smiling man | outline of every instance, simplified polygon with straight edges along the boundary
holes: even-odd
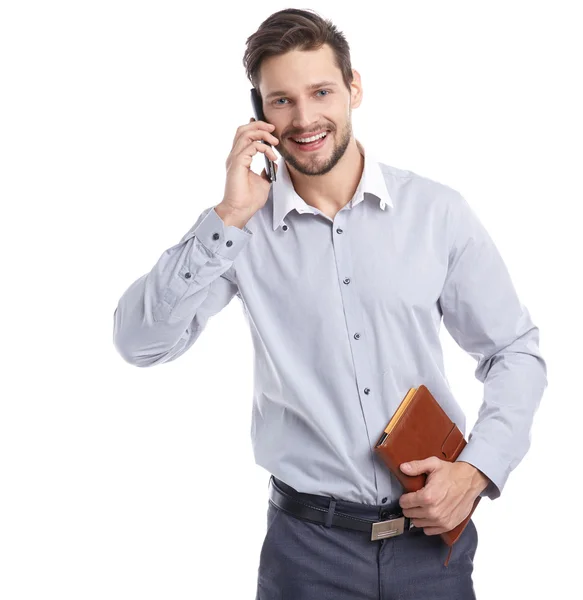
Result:
[[[236,297],[240,300],[253,337],[255,375],[251,430],[255,462],[270,473],[266,533],[259,559],[257,600],[377,600],[386,598],[448,600],[475,598],[471,574],[478,538],[472,518],[455,544],[447,567],[442,563],[449,550],[438,534],[452,529],[468,515],[477,496],[499,497],[510,474],[528,451],[533,418],[547,384],[545,363],[539,351],[539,332],[518,296],[498,250],[467,201],[454,189],[414,173],[379,162],[353,135],[351,110],[360,106],[363,90],[358,72],[352,68],[347,40],[332,24],[312,11],[288,9],[272,14],[247,41],[244,63],[250,81],[260,95],[265,122],[252,120],[238,128],[228,160],[224,200],[205,209],[180,242],[165,251],[150,272],[133,283],[120,300],[114,315],[114,342],[125,360],[142,368],[178,359],[196,342],[210,319]],[[479,417],[454,464],[433,456],[400,467],[409,475],[427,473],[426,487],[409,495],[373,451],[376,440],[410,388],[425,384],[465,436],[465,416],[447,383],[439,335],[442,320],[456,342],[477,361],[475,375],[485,386]],[[252,158],[260,151],[276,162],[275,147],[281,155],[274,183],[250,170]],[[395,536],[378,539],[371,537],[373,523],[389,521],[395,525]],[[226,474],[224,485],[231,506],[245,493]]]

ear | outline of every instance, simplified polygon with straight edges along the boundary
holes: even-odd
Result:
[[[351,84],[351,108],[353,109],[359,107],[362,101],[363,92],[360,75],[356,69],[352,69],[353,76],[353,80]]]

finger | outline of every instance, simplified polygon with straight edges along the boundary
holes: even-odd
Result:
[[[261,141],[265,143],[264,145],[277,146],[279,139],[277,138],[259,122],[253,123],[256,126],[251,129],[244,129],[238,132],[235,138],[231,152],[234,154],[238,154],[251,143],[255,141]]]
[[[275,162],[277,158],[271,148],[257,141],[255,141],[244,148],[240,153],[235,155],[231,153],[228,160],[228,165],[235,165],[236,168],[250,169],[252,164],[253,158],[259,151],[267,155],[269,159]]]
[[[415,508],[424,506],[423,505],[420,492],[425,488],[421,488],[420,490],[402,495],[399,501],[401,508]]]
[[[426,517],[418,517],[412,518],[410,517],[412,521],[415,526],[420,528],[425,527],[435,527],[439,525],[437,521],[435,519],[431,519]]]
[[[233,139],[233,148],[236,142],[242,135],[246,135],[247,132],[261,130],[270,133],[275,129],[274,125],[261,120],[257,120],[253,117],[251,117],[249,123],[239,126],[236,131],[235,135]]]
[[[263,120],[257,120],[256,118],[252,117],[251,116],[250,122],[254,122],[260,125],[265,125],[270,129],[274,129],[275,127],[274,125]]]
[[[436,535],[446,532],[448,530],[441,527],[427,527],[423,528],[425,534],[429,536]]]
[[[420,508],[412,508],[403,510],[403,515],[410,518],[423,519],[427,519],[427,513],[426,509]]]
[[[274,162],[278,160],[277,156],[272,148],[258,140],[255,140],[243,148],[240,153],[241,156],[248,157],[252,158],[257,152],[261,152],[267,155],[270,160],[274,161]]]

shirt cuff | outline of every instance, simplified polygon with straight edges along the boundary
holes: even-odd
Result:
[[[227,226],[217,213],[213,207],[198,225],[192,227],[186,235],[182,238],[181,243],[194,236],[209,252],[230,260],[234,260],[239,253],[250,240],[253,234],[245,225],[242,229],[232,225]]]
[[[499,497],[506,481],[508,476],[508,472],[493,456],[495,451],[483,442],[477,439],[471,439],[466,445],[454,462],[462,461],[471,464],[482,472],[490,481],[487,486],[479,495],[482,497],[488,496],[492,501]]]

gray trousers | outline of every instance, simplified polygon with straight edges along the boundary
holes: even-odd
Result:
[[[472,579],[473,563],[478,541],[477,530],[472,518],[454,545],[448,566],[444,566],[449,549],[439,535],[425,535],[423,528],[414,528],[400,535],[372,542],[369,533],[302,520],[276,507],[268,501],[266,533],[260,554],[256,600],[476,600]],[[398,501],[387,505],[366,505],[336,499],[335,512],[371,520],[380,520],[380,510],[401,511]],[[328,497],[299,493],[287,485],[284,490],[315,506],[329,508]]]

